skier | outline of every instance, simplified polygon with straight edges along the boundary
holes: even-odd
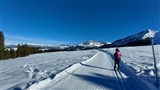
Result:
[[[117,70],[119,70],[120,66],[121,54],[120,50],[117,48],[116,47],[114,55],[115,61],[114,66],[114,70],[116,70],[116,63],[118,66]]]

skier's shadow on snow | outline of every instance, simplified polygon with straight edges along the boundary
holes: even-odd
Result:
[[[12,90],[23,90],[21,88],[17,87]]]
[[[109,70],[113,71],[115,69],[109,69],[101,67],[94,66],[92,65],[84,64],[80,62],[81,65],[89,67],[96,68],[100,69]]]
[[[128,77],[125,79],[125,81],[126,83],[132,83],[133,79],[134,80],[137,82],[133,84],[126,84],[129,86],[127,87],[132,87],[132,89],[130,90],[136,90],[137,88],[135,87],[138,87],[138,90],[150,90],[150,88],[146,85],[138,78],[134,75],[135,74],[131,72],[127,67],[123,61],[121,59],[120,64],[120,69],[121,73],[122,73]],[[99,50],[105,53],[110,55],[112,60],[114,61],[114,55],[113,54],[109,52],[104,50]]]
[[[72,74],[72,75],[87,81],[92,83],[96,85],[99,85],[107,89],[118,90],[120,89],[119,82],[118,82],[116,77],[113,77],[101,74],[97,73],[92,73],[92,75],[77,74]]]

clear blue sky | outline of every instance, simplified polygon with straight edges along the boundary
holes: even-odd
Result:
[[[154,30],[160,30],[160,0],[127,0],[103,0],[62,0],[1,0],[1,22],[0,30],[4,33],[5,39],[6,44],[28,43],[43,44],[75,44],[86,41],[90,40],[103,41],[114,42],[114,41],[139,32],[143,30],[151,29]]]

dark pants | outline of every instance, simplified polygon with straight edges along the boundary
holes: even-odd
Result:
[[[116,60],[115,58],[114,69],[116,69],[116,65],[118,65],[118,69],[117,67],[118,71],[120,67],[120,58],[117,58]]]

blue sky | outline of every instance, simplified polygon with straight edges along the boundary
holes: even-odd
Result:
[[[106,1],[100,0],[43,0],[1,0],[1,22],[0,30],[4,33],[5,39],[5,44],[29,43],[40,44],[75,44],[86,41],[90,40],[103,41],[114,42],[114,41],[139,32],[143,30],[151,29],[154,30],[160,30],[159,24],[160,18],[159,19],[160,8],[160,4],[159,0],[139,0],[135,1],[127,0],[104,0]]]

